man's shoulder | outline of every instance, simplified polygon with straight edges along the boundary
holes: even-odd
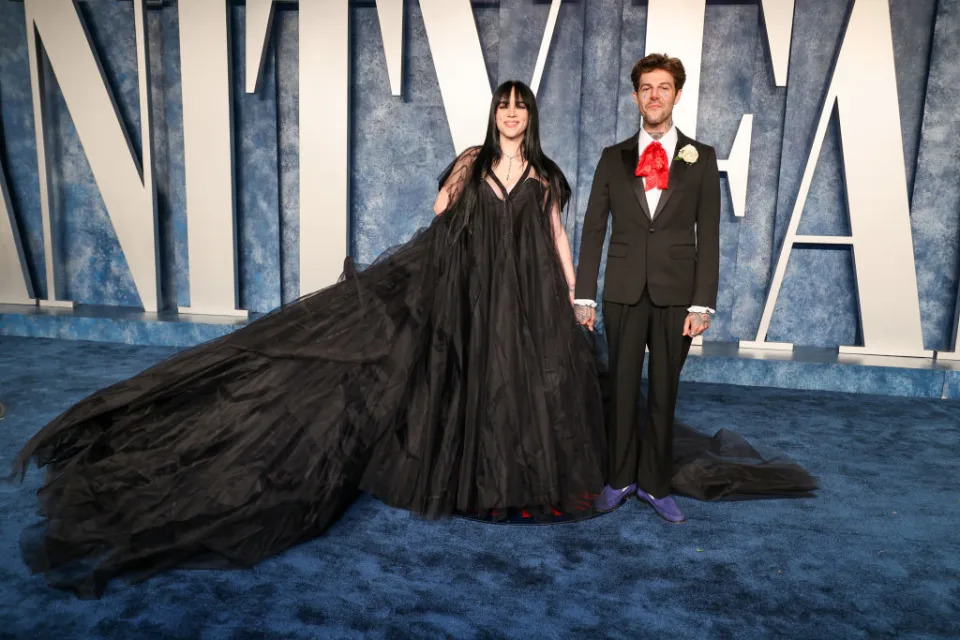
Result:
[[[629,137],[615,144],[605,148],[605,152],[611,152],[616,151],[633,146],[637,146],[637,136],[638,135],[634,134]]]
[[[715,154],[715,150],[714,147],[705,143],[685,135],[678,128],[677,150],[688,144],[692,144],[700,153],[711,153]]]
[[[692,140],[691,143],[702,153],[707,152],[715,154],[715,148],[712,146],[697,140]]]
[[[630,137],[613,145],[608,146],[604,148],[601,157],[602,158],[609,155],[618,155],[624,149],[637,146],[637,139],[636,134]]]

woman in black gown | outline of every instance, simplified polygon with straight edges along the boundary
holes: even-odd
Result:
[[[573,266],[560,215],[570,191],[561,171],[540,149],[536,101],[527,85],[508,81],[495,90],[484,145],[463,152],[442,175],[432,224],[358,274],[347,258],[342,282],[289,304],[230,334],[181,353],[81,401],[34,435],[14,463],[22,474],[31,459],[46,469],[46,483],[38,494],[45,520],[23,535],[24,559],[53,584],[85,596],[98,596],[109,579],[123,573],[143,579],[166,568],[247,566],[323,532],[362,490],[390,504],[433,519],[463,513],[493,520],[519,510],[534,520],[561,514],[576,518],[593,515],[591,498],[604,486],[603,404],[594,354],[572,313]],[[797,494],[817,486],[807,473],[787,460],[765,458],[728,431],[709,438],[677,426],[675,490],[707,500],[735,493]]]
[[[82,400],[35,435],[14,463],[22,469],[32,458],[48,472],[39,496],[45,520],[41,529],[24,537],[26,561],[56,585],[97,596],[108,579],[124,572],[144,577],[173,566],[245,566],[321,533],[363,489],[389,504],[432,518],[463,512],[487,517],[521,508],[534,517],[560,512],[590,515],[590,497],[603,487],[602,406],[593,355],[572,314],[573,264],[559,214],[570,192],[560,169],[540,150],[535,99],[525,84],[507,82],[494,92],[485,144],[464,152],[443,175],[433,224],[358,274],[347,259],[342,282],[300,299],[228,335],[186,351]]]

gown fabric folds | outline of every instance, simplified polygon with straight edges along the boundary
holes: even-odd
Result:
[[[94,393],[59,416],[30,440],[14,464],[21,472],[32,459],[46,469],[46,482],[38,494],[43,521],[23,533],[22,544],[25,561],[54,585],[90,598],[100,595],[108,579],[123,573],[142,579],[169,567],[244,567],[323,532],[362,490],[392,505],[432,519],[462,513],[489,519],[520,510],[537,521],[559,513],[588,517],[604,479],[603,393],[592,347],[575,321],[554,243],[544,182],[526,173],[509,193],[494,180],[482,183],[472,210],[456,206],[360,273],[347,260],[341,282],[286,305],[228,335],[177,354],[131,378]],[[790,493],[815,487],[806,472],[787,461],[765,459],[743,442],[743,449],[681,428],[678,444],[678,486],[683,492],[707,499],[736,493]]]
[[[340,283],[290,303],[230,334],[178,354],[129,379],[92,394],[47,425],[26,446],[15,464],[22,468],[31,458],[47,469],[46,484],[38,493],[45,522],[23,538],[25,560],[55,585],[96,596],[111,577],[125,572],[144,577],[174,565],[245,566],[323,532],[363,489],[389,504],[430,518],[521,509],[536,516],[560,512],[590,515],[590,498],[603,487],[603,410],[592,350],[574,319],[544,205],[546,185],[526,174],[507,196],[500,185],[484,182],[474,211],[455,208],[359,273],[347,259]]]

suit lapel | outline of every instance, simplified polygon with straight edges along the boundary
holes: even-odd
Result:
[[[668,181],[669,185],[668,189],[662,191],[654,214],[654,218],[660,217],[663,210],[673,194],[676,192],[679,185],[686,173],[687,163],[676,158],[677,152],[692,141],[678,129],[677,143],[673,158],[670,165],[669,179]]]
[[[628,183],[633,192],[636,199],[648,220],[651,216],[642,181],[636,178],[635,172],[639,157],[638,148],[638,136],[634,135],[631,144],[621,149],[623,163]]]

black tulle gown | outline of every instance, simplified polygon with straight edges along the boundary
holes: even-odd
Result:
[[[561,513],[590,516],[590,499],[603,485],[604,456],[602,396],[592,349],[574,320],[544,203],[546,186],[527,174],[508,195],[496,182],[483,183],[473,211],[455,208],[360,273],[347,263],[341,283],[293,302],[228,335],[183,352],[83,400],[41,430],[25,447],[16,465],[33,460],[47,469],[46,484],[38,493],[45,521],[24,535],[24,556],[34,570],[45,571],[51,583],[86,596],[97,596],[111,577],[122,573],[141,578],[174,566],[246,566],[323,532],[362,490],[390,504],[430,518],[462,513],[486,516],[520,509],[533,516]],[[712,465],[729,477],[707,481],[714,495],[735,489],[758,493],[776,484],[762,471],[759,483],[737,484],[745,475],[730,465]],[[682,452],[707,451],[709,442],[699,441]]]
[[[98,593],[107,579],[122,572],[143,575],[186,563],[247,565],[322,532],[363,489],[388,503],[428,517],[505,512],[512,507],[532,513],[583,512],[603,483],[603,425],[599,387],[591,350],[575,323],[547,215],[542,212],[545,187],[539,179],[524,177],[506,197],[497,184],[483,183],[475,211],[453,210],[360,273],[347,262],[342,282],[287,305],[228,335],[186,351],[83,400],[40,431],[23,450],[17,464],[33,459],[47,467],[47,483],[38,494],[46,521],[43,535],[27,546],[27,561],[57,584],[86,593]]]

